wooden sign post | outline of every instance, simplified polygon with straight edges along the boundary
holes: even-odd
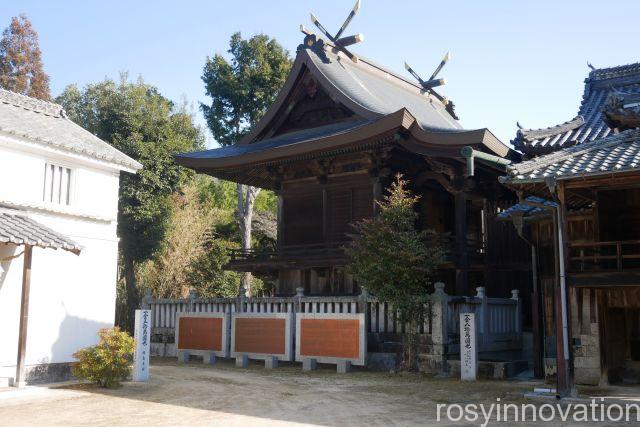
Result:
[[[151,321],[151,310],[136,310],[135,315],[135,329],[134,334],[135,344],[133,378],[134,381],[147,381],[149,377],[150,336],[151,328],[150,319]]]
[[[475,313],[460,313],[460,359],[461,379],[464,381],[475,381],[477,378],[477,345],[476,334]]]

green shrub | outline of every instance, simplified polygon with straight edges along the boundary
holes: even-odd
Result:
[[[134,339],[126,332],[122,331],[118,327],[101,329],[99,332],[100,341],[97,345],[80,350],[73,355],[79,361],[74,365],[73,374],[77,377],[96,383],[101,387],[114,388],[120,386],[120,381],[125,379],[129,376],[131,369],[131,364],[135,347]]]

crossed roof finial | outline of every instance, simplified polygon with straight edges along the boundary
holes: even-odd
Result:
[[[450,59],[450,54],[448,51],[443,58],[440,63],[434,71],[429,79],[425,81],[417,74],[407,62],[405,62],[405,68],[413,77],[417,79],[420,84],[426,91],[430,91],[435,87],[441,86],[447,83],[444,78],[436,78],[439,73],[445,65]]]
[[[353,18],[359,12],[361,1],[357,0],[354,6],[344,22],[338,31],[335,35],[331,35],[327,29],[322,25],[313,13],[310,14],[311,20],[329,40],[334,44],[336,48],[344,53],[348,57],[355,62],[358,62],[358,57],[349,51],[346,47],[361,42],[364,38],[363,34],[356,34],[351,36],[341,37],[342,35]],[[305,32],[303,27],[300,28]]]

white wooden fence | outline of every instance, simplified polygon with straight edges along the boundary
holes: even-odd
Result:
[[[374,297],[364,294],[357,296],[305,296],[301,293],[293,297],[248,297],[226,298],[199,298],[192,294],[187,299],[154,299],[147,295],[143,300],[143,306],[152,310],[152,342],[156,344],[152,352],[157,355],[174,356],[176,350],[172,348],[177,312],[203,312],[220,313],[224,312],[271,313],[289,312],[298,313],[364,313],[367,332],[376,336],[405,333],[406,327],[399,320],[396,312],[387,303],[379,301]],[[448,352],[454,354],[459,351],[459,314],[466,312],[477,313],[480,351],[497,351],[521,348],[522,337],[520,300],[517,291],[512,291],[512,298],[487,298],[484,294],[484,288],[477,288],[477,295],[472,297],[448,296],[443,292],[444,284],[436,284],[439,298],[435,299],[433,304],[441,304],[432,311],[441,314],[446,322],[434,322],[434,316],[428,316],[420,327],[420,333],[424,335],[438,334],[442,335],[433,341],[448,345]]]

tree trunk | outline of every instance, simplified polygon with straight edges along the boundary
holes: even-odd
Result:
[[[237,184],[237,219],[239,228],[241,235],[241,246],[244,251],[251,249],[252,225],[253,210],[256,198],[260,191],[260,188],[250,186],[246,186],[242,184]],[[241,278],[241,285],[249,297],[252,294],[251,289],[251,272],[244,272]]]
[[[140,303],[139,292],[138,292],[135,274],[134,262],[132,258],[125,255],[124,260],[124,274],[126,290],[126,304],[123,328],[132,333],[134,328],[135,310],[139,307]]]

